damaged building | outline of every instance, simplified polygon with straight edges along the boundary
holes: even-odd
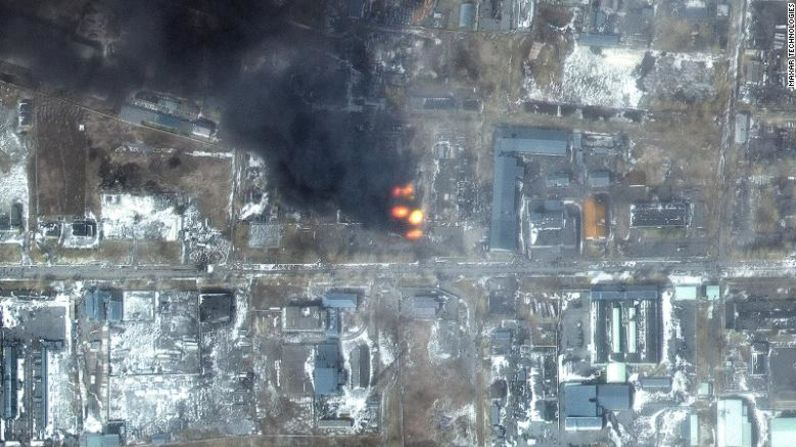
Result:
[[[517,186],[524,173],[524,169],[518,157],[528,156],[561,157],[567,156],[570,146],[570,134],[564,131],[547,129],[514,127],[497,128],[494,135],[494,162],[495,170],[493,183],[492,216],[490,234],[490,250],[495,251],[515,252],[518,244],[518,211]]]

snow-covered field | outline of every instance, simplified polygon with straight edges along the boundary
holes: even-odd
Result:
[[[47,388],[47,413],[48,419],[45,431],[48,436],[59,440],[62,434],[77,434],[78,419],[77,394],[77,389],[71,381],[70,371],[73,366],[73,359],[67,350],[57,352],[47,351],[47,371],[48,375]]]
[[[563,62],[560,83],[547,86],[537,86],[530,74],[525,78],[526,99],[618,108],[637,108],[644,94],[637,86],[637,69],[644,57],[644,51],[625,49],[603,49],[599,54],[594,52],[590,48],[576,45],[574,49]]]
[[[9,212],[12,203],[17,202],[23,204],[23,215],[27,215],[28,211],[29,196],[27,166],[28,150],[19,135],[15,133],[16,123],[16,114],[9,110],[0,107],[0,151],[9,164],[0,165],[0,212]]]
[[[103,194],[101,201],[102,210],[101,214],[104,237],[108,239],[151,239],[171,241],[177,241],[182,225],[182,220],[169,199],[164,197],[150,196],[141,196],[129,194]]]

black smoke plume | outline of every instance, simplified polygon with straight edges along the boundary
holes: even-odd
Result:
[[[318,27],[296,22],[293,11],[315,14],[311,23],[324,24],[321,15],[329,14],[322,0],[277,1],[261,0],[108,0],[87,3],[109,19],[109,25],[119,33],[119,42],[110,49],[76,37],[73,30],[42,19],[36,5],[0,6],[0,56],[30,67],[35,77],[47,85],[73,91],[98,93],[111,98],[123,98],[140,87],[192,97],[209,97],[220,103],[223,111],[220,134],[225,142],[262,154],[268,162],[271,177],[286,204],[321,214],[328,214],[337,209],[353,219],[378,227],[387,223],[390,187],[411,181],[412,165],[410,158],[385,135],[402,124],[395,115],[357,105],[363,102],[350,98],[372,92],[371,56],[367,49],[366,38],[353,28],[333,36]],[[58,8],[48,1],[40,7]],[[95,48],[87,57],[86,47]],[[76,17],[88,11],[76,11]]]

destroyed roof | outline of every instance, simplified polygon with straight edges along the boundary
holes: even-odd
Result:
[[[570,185],[570,177],[568,173],[554,173],[548,175],[545,180],[546,187],[550,188],[561,187],[566,187]]]
[[[690,208],[687,203],[679,202],[653,202],[649,203],[638,203],[630,205],[630,221],[632,227],[684,227],[688,225],[689,221],[689,212]]]
[[[235,306],[233,293],[225,290],[220,290],[216,291],[209,291],[200,293],[199,300],[200,322],[221,323],[231,321],[234,311]]]
[[[327,311],[316,305],[289,305],[284,308],[284,317],[283,326],[286,331],[323,331]]]
[[[405,302],[407,304],[406,309],[407,313],[412,317],[416,318],[427,319],[435,318],[440,309],[441,305],[440,301],[436,297],[427,295],[416,295],[408,298]]]
[[[543,208],[534,209],[530,214],[530,220],[534,227],[541,230],[561,229],[564,227],[565,221],[563,203],[559,201],[544,201]]]
[[[511,352],[512,339],[512,331],[509,329],[495,329],[492,333],[492,350],[493,354],[498,355],[505,355]]]

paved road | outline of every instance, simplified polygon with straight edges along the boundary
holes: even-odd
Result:
[[[521,274],[533,276],[583,276],[630,271],[656,273],[696,273],[724,277],[753,276],[786,276],[796,274],[796,263],[792,261],[733,261],[721,263],[705,259],[683,260],[655,259],[616,262],[575,262],[558,265],[523,262],[458,262],[368,263],[327,265],[321,264],[244,264],[215,266],[210,273],[190,266],[139,265],[135,266],[81,265],[27,266],[17,265],[0,267],[0,279],[54,280],[58,279],[95,280],[140,279],[167,280],[251,275],[266,276],[277,274],[313,274],[362,273],[373,274],[434,273],[444,275],[478,276],[482,275]]]

